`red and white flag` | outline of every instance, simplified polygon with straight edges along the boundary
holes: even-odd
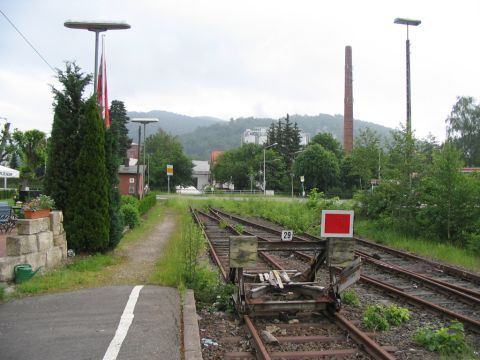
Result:
[[[104,39],[102,37],[102,53],[99,67],[97,83],[97,102],[101,112],[101,115],[105,122],[105,127],[108,129],[110,126],[109,105],[108,103],[107,80],[105,53]]]

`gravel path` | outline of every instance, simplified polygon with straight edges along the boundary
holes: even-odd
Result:
[[[124,262],[116,268],[112,275],[111,282],[112,285],[132,284],[146,284],[154,270],[155,264],[162,254],[165,245],[175,229],[176,223],[176,217],[167,209],[163,216],[163,220],[157,224],[154,230],[149,234],[147,238],[141,241],[136,241],[114,252],[118,255],[124,257]]]

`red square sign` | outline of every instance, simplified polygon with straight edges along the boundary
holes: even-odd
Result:
[[[323,237],[353,237],[353,225],[354,213],[353,211],[333,210],[322,210],[321,235]]]

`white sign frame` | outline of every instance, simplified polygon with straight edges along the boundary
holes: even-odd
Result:
[[[281,233],[281,241],[292,241],[293,239],[294,234],[293,230],[282,230]]]
[[[349,238],[353,237],[354,210],[322,210],[321,219],[321,237],[334,238]],[[344,233],[326,233],[325,230],[325,219],[327,214],[331,214],[350,215],[349,233],[348,234]]]
[[[173,176],[173,165],[169,165],[171,164],[167,165],[167,176]],[[168,171],[171,169],[171,172]]]

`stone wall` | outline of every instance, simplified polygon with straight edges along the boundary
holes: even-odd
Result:
[[[63,215],[61,211],[51,211],[49,217],[37,219],[24,219],[18,220],[16,225],[17,231],[17,235],[13,236],[8,236],[6,240],[6,257],[0,259],[0,281],[4,282],[14,280],[14,266],[21,264],[31,264],[33,271],[42,266],[45,269],[49,269],[58,265],[67,258],[67,247],[66,234],[63,228]]]

